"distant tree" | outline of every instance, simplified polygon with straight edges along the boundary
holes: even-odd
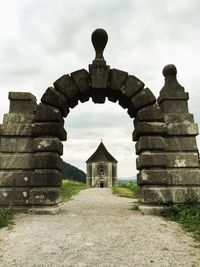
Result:
[[[86,173],[74,166],[68,163],[63,161],[62,169],[63,179],[67,179],[79,182],[86,183]]]

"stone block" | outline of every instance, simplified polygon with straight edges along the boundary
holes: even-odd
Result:
[[[107,93],[107,88],[92,88],[91,94],[92,96],[92,100],[94,103],[98,103],[101,104],[105,103],[105,99],[107,94],[106,91]]]
[[[122,85],[120,97],[119,95],[119,105],[123,107],[124,108],[128,108],[130,104],[131,98],[134,95],[139,91],[143,89],[144,85],[142,81],[141,81],[136,77],[132,75],[129,75],[124,85]]]
[[[159,104],[162,111],[162,112],[167,113],[188,113],[188,105],[186,100],[166,100],[160,103]]]
[[[141,136],[137,142],[136,145],[136,153],[137,155],[141,153],[143,151],[147,151],[151,150],[156,151],[161,151],[165,150],[166,145],[165,144],[165,139],[163,137],[157,136]]]
[[[135,108],[134,104],[130,101],[129,105],[128,110],[127,112],[130,117],[130,118],[134,118],[137,113],[138,110]]]
[[[192,114],[188,113],[163,113],[164,119],[166,123],[194,123],[194,119]]]
[[[43,187],[45,188],[39,187],[41,188],[34,188],[30,190],[29,197],[29,204],[34,205],[55,205],[61,202],[61,197],[60,188],[56,187],[51,187],[47,188]]]
[[[158,167],[165,168],[167,164],[167,159],[165,154],[163,153],[144,152],[140,154],[136,160],[136,165],[138,170]]]
[[[3,154],[4,153],[0,154],[0,169],[8,170],[9,169],[17,169],[15,170],[24,169],[33,169],[33,157],[31,153],[13,153],[7,154],[5,153]]]
[[[4,115],[3,120],[3,124],[32,124],[34,116],[33,114],[26,114],[12,113],[8,113]]]
[[[52,169],[38,169],[34,171],[30,170],[25,170],[1,171],[0,174],[0,187],[35,187],[40,186],[44,187],[55,186],[61,186],[62,180],[62,174],[58,170]]]
[[[115,102],[119,99],[122,94],[121,90],[123,85],[124,85],[128,76],[128,73],[117,69],[112,69],[110,73],[110,85],[109,89],[107,93],[108,99],[113,102]]]
[[[153,187],[144,186],[140,189],[139,196],[139,200],[143,203],[148,204],[155,203],[159,204],[184,203],[196,202],[200,202],[200,187],[191,187],[181,186],[165,187],[161,187],[157,186]]]
[[[69,111],[69,106],[66,98],[63,94],[58,91],[56,91],[53,87],[49,87],[45,92],[41,99],[41,102],[48,105],[59,108],[64,118],[65,117],[68,115]]]
[[[36,101],[36,97],[32,94],[28,92],[9,92],[9,97],[8,95],[9,100],[25,100],[32,101]]]
[[[34,119],[34,122],[59,122],[63,123],[64,122],[63,117],[58,108],[57,108],[47,105],[40,103],[37,108],[36,111]]]
[[[166,163],[166,167],[171,168],[188,168],[186,167],[193,168],[199,168],[199,160],[198,153],[196,152],[186,152],[188,153],[180,152],[167,152],[166,154],[166,158],[167,162]]]
[[[124,95],[129,98],[130,98],[138,92],[144,88],[144,83],[136,77],[132,75],[129,75],[125,83],[121,88],[121,92],[123,96]]]
[[[0,187],[14,187],[15,185],[15,175],[16,171],[11,171],[12,175],[9,175],[10,172],[6,171],[0,171]]]
[[[137,181],[139,185],[163,185],[167,186],[172,185],[181,185],[196,186],[196,185],[200,186],[200,169],[186,168],[182,169],[172,169],[152,170],[141,170],[137,175]]]
[[[89,83],[89,73],[84,69],[82,69],[71,73],[71,76],[75,84],[79,91],[79,98],[82,103],[88,101],[91,95],[91,89]]]
[[[167,137],[165,138],[166,146],[166,150],[169,151],[196,151],[198,150],[197,146],[196,139],[195,137],[186,137],[178,136],[180,137],[172,136],[171,137]]]
[[[59,78],[59,79],[54,82],[54,87],[64,95],[67,97],[68,101],[68,103],[69,107],[73,108],[78,104],[79,94],[78,88],[76,86],[72,78],[68,75],[64,75]]]
[[[34,151],[47,152],[56,152],[60,155],[64,154],[63,153],[63,145],[59,138],[52,138],[46,137],[44,138],[35,138],[34,141]]]
[[[62,123],[35,123],[32,125],[32,129],[33,135],[34,137],[47,136],[53,136],[57,137],[62,141],[66,141],[67,139],[67,134],[64,128]]]
[[[26,187],[20,188],[10,188],[6,187],[4,188],[0,188],[0,206],[15,206],[13,205],[25,206],[29,204],[28,202],[29,196],[29,188],[24,188]]]
[[[96,88],[106,89],[108,86],[108,81],[109,77],[110,67],[106,65],[98,65],[93,64],[89,65],[89,71],[91,83],[92,91],[95,87]]]
[[[153,104],[141,109],[137,112],[137,113],[135,117],[135,122],[141,121],[154,122],[164,121],[164,116],[158,104]]]
[[[4,124],[0,125],[0,136],[32,136],[32,128],[30,124]]]
[[[62,160],[58,154],[54,152],[38,152],[33,155],[33,161],[34,169],[54,169],[61,170],[62,168]]]
[[[189,98],[189,94],[183,91],[171,89],[171,91],[168,87],[167,90],[162,90],[160,91],[160,95],[158,99],[158,102],[159,104],[166,100],[186,100],[186,102]],[[183,87],[182,88],[184,91]]]
[[[144,107],[155,103],[156,101],[156,99],[152,92],[148,89],[150,88],[146,88],[142,90],[141,90],[135,95],[132,97],[131,102],[136,109],[139,110],[139,109]]]
[[[132,138],[133,136],[133,141],[137,141],[138,140],[140,136],[144,135],[148,135],[152,136],[154,135],[158,135],[162,136],[162,135],[166,134],[167,130],[166,124],[161,122],[138,122],[133,133]]]
[[[31,185],[34,186],[53,187],[61,186],[62,184],[62,182],[63,174],[59,171],[55,169],[36,169],[34,173],[34,175],[32,179],[31,180]]]
[[[194,136],[198,135],[198,125],[195,123],[168,123],[167,126],[167,135],[176,135],[178,136],[183,135],[187,135]]]
[[[26,152],[33,152],[33,140],[32,138],[16,137],[3,137],[1,138],[0,147],[0,152],[10,152],[8,153],[15,152],[19,152],[17,153]]]
[[[30,93],[24,92],[9,92],[10,107],[9,112],[10,113],[31,114],[33,114],[34,113],[37,106],[36,100],[35,96]]]
[[[126,96],[121,94],[119,97],[119,105],[123,108],[125,109],[129,107],[131,100],[132,99]]]

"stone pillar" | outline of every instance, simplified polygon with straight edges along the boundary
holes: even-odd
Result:
[[[161,110],[163,113],[166,130],[162,138],[156,141],[155,145],[160,148],[160,162],[163,161],[163,168],[161,169],[142,170],[139,176],[139,184],[143,185],[143,188],[141,192],[141,199],[145,200],[145,204],[151,204],[156,202],[161,205],[167,205],[171,203],[177,203],[200,202],[200,175],[198,151],[196,141],[196,135],[198,135],[198,129],[197,124],[194,123],[193,115],[188,112],[188,106],[187,101],[189,98],[183,87],[177,82],[176,75],[177,71],[175,65],[167,65],[163,70],[163,74],[165,77],[165,84],[160,93],[158,100]]]
[[[0,127],[0,198],[0,206],[26,206],[30,205],[32,197],[32,188],[35,184],[35,179],[33,153],[33,147],[32,128],[31,126],[36,108],[36,98],[31,94],[29,93],[9,92],[10,108],[9,113],[4,115],[3,123]]]

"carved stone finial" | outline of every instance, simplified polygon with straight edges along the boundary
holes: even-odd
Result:
[[[102,64],[106,64],[106,63],[103,56],[103,52],[107,43],[108,39],[108,35],[106,31],[103,29],[96,29],[92,34],[91,38],[96,54],[95,58],[93,62],[94,63]]]
[[[172,64],[169,64],[164,67],[162,72],[165,78],[168,76],[176,76],[177,72],[176,66]]]
[[[177,71],[176,66],[172,64],[169,64],[164,67],[162,72],[165,78],[165,84],[163,88],[163,89],[168,90],[171,88],[172,90],[176,90],[179,89],[183,90],[183,88],[178,82],[176,77],[177,73]]]

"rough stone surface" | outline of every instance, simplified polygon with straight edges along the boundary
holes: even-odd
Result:
[[[141,109],[137,112],[137,113],[135,117],[135,122],[141,121],[145,121],[149,122],[153,121],[154,122],[164,121],[164,117],[158,104],[153,104]]]
[[[6,187],[4,188],[0,187],[0,200],[1,206],[9,206],[16,205],[24,206],[28,204],[29,192],[29,188],[23,187],[22,188],[18,187],[19,188],[13,187]]]
[[[137,159],[136,162],[137,169],[140,170],[146,168],[151,168],[160,167],[162,169],[166,167],[167,163],[167,159],[165,154],[163,153],[144,152],[140,154]]]
[[[0,187],[34,187],[41,186],[43,187],[48,186],[52,187],[53,186],[60,186],[62,182],[62,175],[58,170],[52,169],[38,169],[34,171],[30,170],[15,170],[1,171],[0,174]]]
[[[28,92],[9,92],[8,98],[10,99],[8,100],[25,100],[32,101],[36,101],[36,97],[32,94]]]
[[[184,137],[180,136],[178,137],[174,136],[170,137],[170,136],[165,138],[166,148],[167,151],[196,151],[198,150],[197,146],[196,139],[195,137]]]
[[[44,138],[35,138],[34,141],[34,151],[39,151],[43,152],[48,151],[56,152],[60,155],[64,154],[63,153],[63,145],[59,138],[50,138],[46,137]]]
[[[167,113],[187,113],[188,111],[188,106],[186,100],[166,100],[164,101],[159,104],[161,108],[162,112]]]
[[[94,103],[103,103],[105,102],[105,98],[107,95],[108,82],[110,70],[110,67],[106,65],[89,65],[89,69],[91,84],[91,93],[92,99]]]
[[[16,137],[2,137],[1,140],[0,145],[0,149],[1,153],[6,152],[12,153],[19,152],[29,152],[29,153],[33,152],[33,140],[32,138]]]
[[[158,203],[162,204],[179,203],[198,202],[200,202],[200,186],[196,186],[192,187],[193,186],[187,187],[181,186],[161,187],[157,186],[153,187],[147,187],[143,186],[140,190],[139,197],[140,201],[147,204],[151,204]]]
[[[112,69],[110,72],[110,87],[108,91],[108,98],[110,101],[115,102],[120,98],[121,93],[121,89],[125,82],[128,76],[128,73],[117,69]]]
[[[30,124],[4,124],[0,125],[0,136],[32,136],[32,128]]]
[[[121,88],[121,92],[123,96],[124,95],[129,98],[130,98],[134,95],[139,91],[143,89],[144,87],[144,83],[136,77],[132,75],[129,75],[125,83]]]
[[[9,113],[13,113],[28,114],[26,113],[32,114],[34,113],[37,106],[36,99],[31,93],[21,92],[9,92],[10,107],[9,112]]]
[[[107,88],[108,86],[108,81],[109,77],[110,67],[106,65],[89,65],[89,71],[91,83],[92,88]]]
[[[48,188],[42,187],[36,188],[38,187],[31,189],[29,193],[29,205],[54,205],[60,203],[61,199],[60,187],[49,187]]]
[[[134,95],[139,91],[143,89],[144,85],[145,84],[136,77],[132,75],[129,75],[124,85],[122,85],[121,90],[121,94],[119,100],[119,105],[123,107],[124,108],[128,108],[130,104],[131,98]]]
[[[137,175],[137,181],[139,185],[190,185],[188,186],[196,185],[200,186],[200,169],[196,168],[197,169],[185,168],[183,169],[172,169],[152,170],[141,170]]]
[[[188,153],[176,152],[174,153],[170,152],[166,153],[162,152],[159,153],[155,152],[142,152],[137,159],[137,167],[139,170],[143,168],[149,168],[157,166],[164,166],[170,168],[185,168],[190,167],[195,168],[199,168],[199,160],[197,152],[193,153]]]
[[[58,154],[54,152],[38,152],[33,155],[33,165],[35,169],[54,169],[61,170],[62,166],[62,160]]]
[[[188,167],[195,168],[199,168],[199,160],[198,153],[196,152],[186,152],[188,153],[180,152],[169,152],[167,153],[166,154],[167,162],[166,167],[173,168],[183,168]]]
[[[132,136],[134,142],[138,140],[140,136],[145,135],[150,135],[148,136],[157,135],[161,136],[164,135],[167,131],[167,127],[165,123],[159,122],[138,122]]]
[[[33,120],[34,116],[33,114],[26,114],[12,113],[8,113],[4,115],[3,120],[3,124],[31,124]]]
[[[168,123],[167,126],[167,135],[183,135],[194,136],[198,135],[198,125],[195,123]]]
[[[166,123],[194,123],[194,121],[193,114],[187,113],[163,113],[164,119]]]
[[[150,88],[146,88],[142,90],[141,90],[135,95],[133,96],[131,100],[131,104],[134,105],[134,106],[137,110],[144,107],[155,103],[156,101],[156,99],[152,92],[148,89]]]
[[[68,103],[69,107],[74,108],[78,103],[79,93],[78,95],[78,90],[72,78],[68,75],[64,75],[59,78],[59,79],[54,82],[54,87],[64,95],[67,97],[68,101]]]
[[[63,127],[63,123],[35,123],[32,125],[32,129],[33,135],[34,137],[47,136],[53,136],[57,137],[62,141],[66,141],[67,139],[67,134],[64,128]]]
[[[59,122],[63,123],[64,122],[63,117],[58,108],[57,108],[47,105],[40,103],[37,108],[36,111],[34,118],[34,122]]]
[[[163,137],[157,136],[141,136],[137,142],[136,145],[136,153],[137,155],[141,153],[143,151],[149,151],[154,150],[161,151],[165,149],[166,147],[165,143],[165,139]]]
[[[22,169],[33,169],[33,157],[31,153],[11,153],[5,154],[7,153],[1,153],[0,156],[0,169],[17,169],[15,170]]]
[[[64,118],[65,117],[68,115],[69,111],[69,106],[66,97],[64,97],[64,95],[58,91],[56,91],[53,87],[49,87],[45,92],[41,99],[41,102],[48,105],[59,108]]]
[[[84,69],[82,69],[71,73],[71,76],[75,84],[79,91],[80,100],[82,103],[88,101],[91,95],[91,89],[89,83],[89,73]]]

